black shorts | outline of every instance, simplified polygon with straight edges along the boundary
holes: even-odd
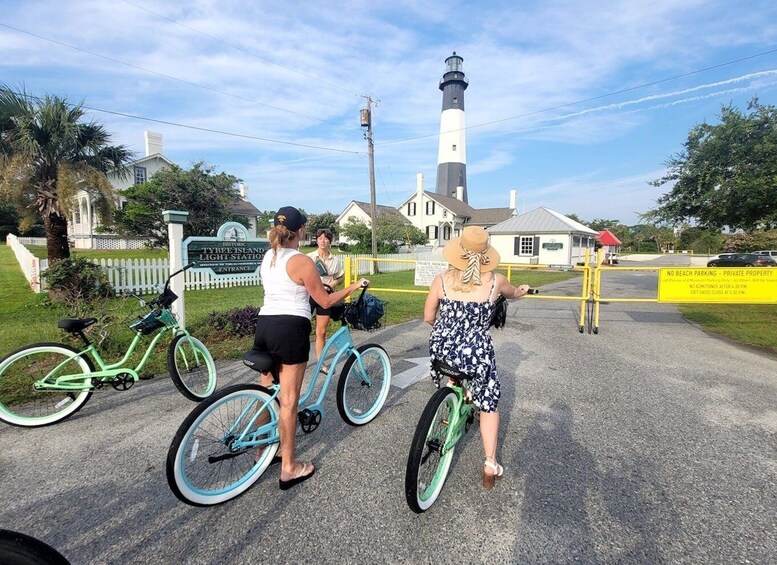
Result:
[[[310,299],[311,313],[315,312],[318,317],[323,315],[327,316],[331,316],[331,308],[324,308],[319,305],[311,298]]]
[[[276,363],[289,365],[303,363],[307,363],[309,359],[310,347],[311,321],[303,316],[283,315],[263,316],[259,315],[257,323],[253,348],[270,353]]]

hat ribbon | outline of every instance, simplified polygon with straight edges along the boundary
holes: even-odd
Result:
[[[486,254],[485,250],[481,252],[470,251],[460,245],[463,252],[460,257],[467,260],[467,265],[463,273],[462,280],[464,284],[469,283],[470,279],[474,285],[481,285],[480,270],[480,266],[481,264],[485,265],[490,263],[490,259]]]

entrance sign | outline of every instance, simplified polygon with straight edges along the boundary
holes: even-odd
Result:
[[[269,239],[263,238],[250,238],[248,230],[243,225],[236,222],[227,222],[220,227],[215,237],[190,237],[183,241],[184,264],[196,263],[195,269],[210,269],[215,276],[222,277],[255,273],[259,268],[265,253],[270,247]]]
[[[663,268],[659,270],[658,302],[683,303],[777,303],[777,268]]]
[[[448,262],[431,262],[417,261],[414,279],[414,286],[430,286],[437,275],[448,269]]]

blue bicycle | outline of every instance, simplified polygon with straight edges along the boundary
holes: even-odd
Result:
[[[245,365],[258,372],[271,373],[275,384],[268,388],[255,384],[239,384],[227,387],[202,403],[186,418],[175,435],[167,455],[167,479],[172,492],[182,501],[193,506],[207,506],[222,503],[242,494],[258,480],[272,463],[279,446],[278,422],[280,412],[278,370],[268,353],[252,349],[242,357]],[[322,403],[340,362],[344,360],[337,387],[337,408],[343,420],[352,426],[361,426],[373,420],[384,405],[390,388],[391,368],[389,356],[381,346],[372,343],[355,347],[348,324],[358,326],[359,314],[364,305],[364,288],[358,299],[355,303],[341,305],[333,308],[332,319],[341,321],[342,327],[328,339],[308,385],[299,400],[298,421],[303,432],[310,433],[316,429],[325,413]],[[318,397],[309,403],[319,377],[325,373],[325,379]],[[333,359],[327,369],[323,362],[333,354]]]

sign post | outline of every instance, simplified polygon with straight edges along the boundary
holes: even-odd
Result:
[[[164,221],[168,224],[169,247],[170,263],[170,274],[171,274],[183,268],[182,246],[183,238],[183,224],[187,222],[189,211],[182,211],[167,210],[162,212]],[[185,273],[172,278],[170,282],[170,288],[179,298],[172,304],[171,308],[172,312],[176,315],[181,327],[185,328],[185,299],[184,295],[185,285]]]

